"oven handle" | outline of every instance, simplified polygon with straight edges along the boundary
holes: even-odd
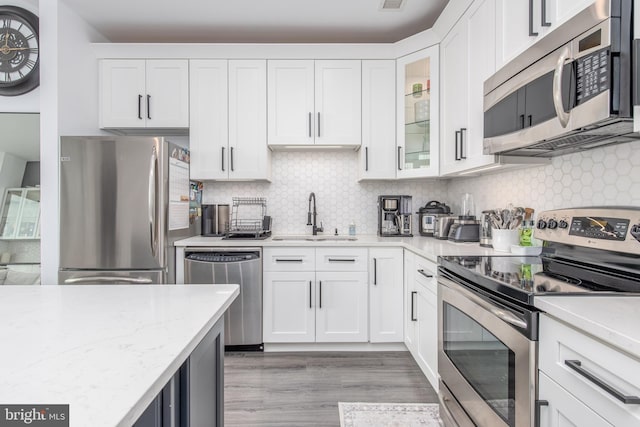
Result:
[[[570,117],[570,113],[564,111],[562,100],[562,86],[563,70],[565,62],[570,57],[570,51],[568,46],[565,46],[562,51],[557,61],[553,77],[553,101],[558,120],[563,128],[567,127]]]
[[[526,322],[518,318],[512,314],[491,304],[482,298],[458,285],[454,282],[441,276],[438,281],[449,288],[453,287],[467,298],[484,309],[488,311],[503,321],[517,327],[524,329],[528,326]]]

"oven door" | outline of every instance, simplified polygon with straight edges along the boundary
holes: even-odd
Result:
[[[441,380],[456,401],[441,398],[441,405],[445,405],[444,412],[455,414],[455,425],[467,425],[471,422],[477,426],[496,427],[521,427],[533,425],[534,415],[533,407],[536,395],[537,341],[527,338],[526,331],[537,331],[537,315],[533,312],[507,303],[503,304],[490,295],[457,283],[441,275],[438,280],[439,319],[438,332],[438,369]],[[454,410],[458,404],[464,411]]]

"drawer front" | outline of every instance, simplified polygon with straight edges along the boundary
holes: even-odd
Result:
[[[343,248],[316,248],[316,271],[352,271],[367,272],[367,260],[368,252],[367,248],[362,248],[347,247]]]
[[[540,316],[539,369],[594,411],[613,425],[625,426],[640,425],[640,403],[624,403],[613,395],[617,393],[624,396],[640,398],[640,360],[632,358],[624,353],[546,315]]]
[[[539,379],[539,399],[547,404],[540,406],[538,412],[539,421],[538,425],[541,427],[562,427],[571,425],[576,426],[603,427],[613,427],[613,425],[599,416],[588,407],[544,374],[540,372]]]
[[[266,247],[263,252],[263,271],[315,271],[315,249],[307,247],[292,247],[274,248]]]
[[[437,295],[437,265],[433,262],[419,256],[415,256],[415,269],[414,276],[417,283],[421,285],[426,289],[436,295]]]

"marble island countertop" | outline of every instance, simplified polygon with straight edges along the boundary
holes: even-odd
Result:
[[[635,357],[640,359],[640,310],[640,296],[597,296],[593,295],[581,296],[562,296],[544,296],[535,299],[535,306],[553,317],[584,331],[598,339]]]
[[[239,239],[226,240],[219,237],[212,237],[196,236],[174,242],[176,247],[205,247],[209,246],[230,247],[298,247],[302,246],[311,247],[351,246],[356,247],[360,246],[375,247],[403,247],[436,263],[438,256],[472,256],[495,255],[509,255],[508,253],[495,251],[491,248],[485,248],[476,243],[459,243],[422,236],[404,237],[381,237],[377,235],[359,235],[353,236],[358,240],[343,240],[351,236],[340,235],[336,241],[330,233],[316,236],[308,235],[309,240],[299,239],[303,236],[290,236],[294,239],[289,240],[287,235],[276,235],[263,240]],[[327,240],[319,240],[323,238]]]
[[[114,285],[82,286],[0,286],[0,382],[0,404],[69,404],[70,427],[94,426],[99,427],[131,426],[221,316],[239,293],[238,285],[202,286]]]

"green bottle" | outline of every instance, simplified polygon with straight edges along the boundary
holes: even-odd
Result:
[[[532,246],[533,222],[534,221],[529,221],[525,220],[522,224],[519,231],[519,246]]]

